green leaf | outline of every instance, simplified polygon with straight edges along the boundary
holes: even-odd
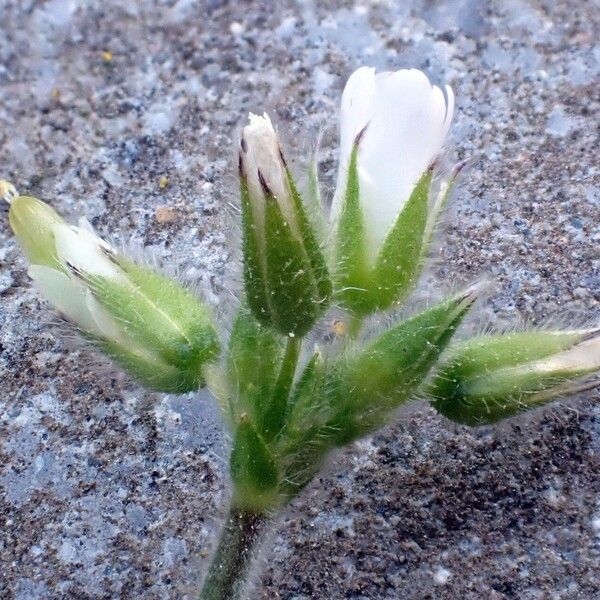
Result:
[[[354,144],[350,158],[344,200],[338,224],[336,243],[336,259],[337,269],[335,281],[336,297],[344,307],[360,316],[366,315],[373,311],[373,299],[370,293],[374,286],[371,270],[367,262],[366,241],[362,211],[360,205],[360,194],[357,161],[360,139],[360,133]]]
[[[242,243],[243,259],[243,272],[247,302],[255,317],[259,322],[265,325],[272,325],[272,314],[266,289],[265,262],[261,254],[258,237],[257,226],[254,220],[247,182],[243,172],[240,173],[241,185],[242,225],[243,239]]]
[[[242,507],[263,510],[274,506],[277,501],[279,481],[279,472],[274,458],[260,434],[256,431],[248,417],[243,416],[237,428],[230,460],[230,470],[234,486],[235,501]]]
[[[258,323],[252,314],[246,307],[242,307],[235,319],[230,338],[227,359],[227,370],[230,393],[231,416],[234,421],[244,412],[249,414],[259,431],[263,432],[270,412],[272,399],[283,354],[283,345],[280,337],[273,330]]]
[[[284,335],[293,335],[303,337],[312,326],[319,315],[320,307],[315,300],[318,296],[315,279],[310,264],[300,240],[294,235],[289,224],[284,218],[277,200],[270,194],[266,194],[265,217],[266,261],[266,279],[274,326]]]
[[[427,221],[429,197],[429,193],[433,172],[429,168],[416,185],[407,202],[387,236],[377,258],[375,268],[375,276],[378,283],[376,295],[377,299],[377,309],[384,310],[393,303],[406,297],[414,286],[422,267],[422,249]]]

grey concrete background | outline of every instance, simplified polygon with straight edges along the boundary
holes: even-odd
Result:
[[[598,158],[599,3],[585,0],[430,1],[230,2],[219,1],[1,0],[0,5],[0,172],[20,189],[45,199],[70,218],[84,213],[102,234],[136,242],[178,269],[183,279],[203,290],[211,304],[231,305],[231,203],[236,198],[234,142],[247,111],[270,110],[286,141],[288,157],[301,161],[318,129],[325,128],[322,174],[329,198],[336,167],[336,111],[345,78],[361,63],[384,68],[421,67],[436,81],[453,84],[458,106],[449,146],[449,160],[473,157],[474,163],[456,191],[449,219],[419,298],[488,276],[496,288],[476,316],[477,327],[597,320],[600,303],[600,212]],[[493,429],[473,430],[452,426],[422,405],[388,429],[342,453],[281,518],[265,554],[253,597],[265,599],[591,599],[600,597],[600,409],[596,392]],[[28,285],[25,264],[11,237],[3,209],[0,223],[0,597],[19,599],[192,599],[227,504],[226,441],[210,398],[150,396],[57,331],[49,312]]]

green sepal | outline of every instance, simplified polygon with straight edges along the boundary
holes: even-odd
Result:
[[[112,257],[127,276],[127,283],[84,274],[86,283],[96,298],[123,330],[141,347],[149,348],[178,370],[195,372],[201,378],[202,365],[215,359],[219,352],[219,341],[208,310],[198,298],[173,281],[145,267],[140,266],[122,257]]]
[[[283,345],[280,337],[273,330],[258,323],[249,309],[243,306],[239,311],[233,325],[230,338],[226,365],[230,392],[230,409],[232,422],[236,420],[241,414],[246,413],[250,415],[259,432],[263,432],[269,415],[271,402],[276,384],[283,351]]]
[[[320,312],[315,278],[312,272],[311,266],[301,242],[292,231],[290,225],[283,216],[278,201],[269,193],[265,193],[266,280],[272,314],[273,324],[278,331],[284,335],[290,334],[301,337],[307,333],[313,325]]]
[[[275,506],[277,502],[280,477],[276,461],[263,439],[253,426],[249,416],[243,415],[237,427],[230,459],[230,470],[234,488],[234,498],[237,505],[246,508],[257,510],[264,510]]]
[[[491,424],[544,404],[561,394],[566,383],[594,372],[596,369],[561,369],[541,368],[542,361],[567,350],[584,339],[582,332],[557,332],[529,331],[515,333],[481,336],[454,345],[449,348],[435,378],[428,387],[427,394],[433,399],[431,403],[436,410],[452,421],[471,426]]]
[[[240,168],[242,219],[242,232],[243,272],[247,302],[256,319],[261,323],[268,326],[272,324],[272,316],[266,289],[265,266],[261,254],[258,237],[257,225],[254,220],[247,182],[245,176]]]
[[[394,303],[406,297],[415,285],[422,266],[422,252],[428,215],[429,194],[433,173],[432,169],[428,169],[419,180],[387,236],[376,260],[375,267],[375,277],[377,281],[376,301],[378,310],[384,310]]]
[[[180,394],[195,391],[205,383],[200,369],[179,369],[167,363],[160,357],[148,353],[141,355],[128,350],[123,346],[117,343],[98,338],[94,340],[87,334],[86,337],[92,341],[111,359],[119,365],[130,375],[143,384],[145,388],[163,393]]]
[[[330,425],[336,432],[336,444],[345,444],[368,433],[382,424],[390,412],[411,398],[423,382],[454,334],[475,299],[475,294],[467,292],[442,303],[395,326],[383,334],[356,355],[344,357],[337,365],[331,386],[335,392],[336,415]]]
[[[336,279],[336,297],[343,306],[357,315],[364,316],[374,311],[373,299],[370,292],[375,288],[371,270],[368,264],[366,248],[366,240],[363,217],[360,205],[360,194],[357,162],[360,139],[360,133],[354,144],[350,157],[344,198],[337,229],[335,261],[337,266]]]
[[[20,196],[12,200],[9,212],[9,221],[12,229],[30,263],[50,267],[60,271],[64,270],[56,255],[54,235],[52,229],[54,225],[63,224],[64,220],[47,204],[33,197],[25,196]]]
[[[313,300],[318,304],[317,309],[322,312],[327,308],[333,292],[333,284],[331,280],[324,255],[315,235],[313,225],[307,215],[304,206],[302,199],[298,191],[292,175],[287,165],[285,169],[296,218],[306,253],[309,260],[318,291],[318,296]]]

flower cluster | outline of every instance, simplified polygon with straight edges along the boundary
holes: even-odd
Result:
[[[251,115],[241,135],[238,154],[241,201],[244,294],[225,345],[220,339],[213,318],[200,299],[176,282],[122,255],[96,235],[85,219],[77,226],[67,224],[53,209],[35,198],[17,195],[15,188],[3,182],[0,191],[10,204],[10,224],[30,263],[29,274],[39,292],[88,339],[149,388],[174,393],[193,391],[207,382],[222,405],[233,439],[230,468],[233,485],[233,512],[206,583],[204,598],[234,597],[245,569],[229,546],[250,538],[256,523],[294,498],[313,478],[329,452],[385,425],[398,407],[420,393],[445,417],[466,425],[490,424],[599,382],[591,378],[600,371],[600,329],[525,332],[487,335],[453,343],[453,336],[479,295],[476,285],[402,321],[393,315],[417,284],[435,230],[461,165],[445,177],[438,164],[455,109],[452,88],[432,85],[425,74],[415,69],[381,73],[363,66],[352,74],[342,95],[339,173],[327,227],[317,227],[320,197],[316,168],[311,168],[308,199],[299,190],[269,115]],[[332,305],[346,311],[350,325],[346,340],[325,352],[302,345],[307,336],[319,343],[317,323]],[[375,334],[359,336],[364,319],[386,311],[387,326]]]

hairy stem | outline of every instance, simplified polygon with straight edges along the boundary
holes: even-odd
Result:
[[[198,600],[236,600],[241,599],[246,585],[251,563],[258,553],[258,546],[261,538],[261,534],[268,520],[268,516],[232,505],[223,530],[219,544],[215,553],[200,595]]]

